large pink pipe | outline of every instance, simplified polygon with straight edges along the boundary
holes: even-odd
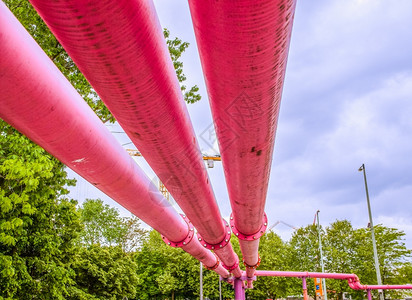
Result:
[[[30,36],[1,1],[0,11],[0,117],[21,132],[112,198],[170,240],[176,242],[180,242],[193,235],[188,226],[140,169],[134,161],[118,143],[103,124]],[[216,264],[216,258],[212,253],[201,246],[198,240],[194,238],[182,248],[210,267]],[[228,277],[228,272],[219,266],[216,271],[224,277]]]
[[[122,0],[118,1],[104,0],[84,0],[58,1],[31,0],[33,5],[116,118],[123,128],[197,229],[205,241],[210,244],[217,244],[224,242],[227,232],[222,220],[186,107],[182,97],[181,91],[152,1]],[[230,244],[216,251],[226,266],[234,266],[238,259]],[[239,276],[240,269],[235,270]]]
[[[193,23],[207,87],[225,173],[233,214],[235,228],[242,234],[251,237],[252,241],[240,238],[240,243],[245,262],[250,265],[255,265],[258,259],[257,251],[265,204],[276,129],[295,7],[295,0],[256,0],[224,1],[207,0],[201,1],[189,0]],[[253,268],[247,272],[252,277]]]

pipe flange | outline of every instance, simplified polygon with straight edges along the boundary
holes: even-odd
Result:
[[[232,231],[239,239],[249,241],[253,241],[259,239],[265,232],[267,228],[268,225],[267,216],[265,212],[262,219],[262,225],[260,229],[254,234],[248,235],[242,233],[237,230],[234,223],[233,212],[230,217],[230,226]]]
[[[237,260],[237,261],[234,265],[229,267],[230,266],[226,266],[223,262],[221,263],[224,268],[230,272],[236,269],[239,265],[239,259],[236,254]]]
[[[194,233],[194,227],[190,221],[185,215],[181,214],[180,214],[186,223],[188,227],[188,233],[187,235],[182,241],[176,242],[171,241],[165,237],[166,236],[161,235],[164,242],[171,247],[180,248],[186,245],[193,239]]]
[[[244,266],[248,269],[255,269],[260,266],[261,260],[261,258],[259,254],[258,255],[258,262],[254,265],[248,265],[245,261],[244,259],[243,262]]]
[[[220,262],[219,258],[217,256],[214,252],[213,254],[214,254],[216,258],[216,262],[215,265],[214,265],[211,267],[209,267],[203,264],[204,267],[208,270],[214,270],[219,266]]]
[[[198,231],[197,236],[197,237],[202,246],[210,250],[216,250],[221,249],[226,246],[229,242],[231,237],[231,231],[229,225],[227,221],[223,219],[224,224],[225,228],[225,236],[221,242],[216,244],[211,244],[205,241],[199,233]]]

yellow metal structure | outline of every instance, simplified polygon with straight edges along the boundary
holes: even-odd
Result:
[[[202,154],[203,158],[203,160],[207,161],[210,160],[217,161],[221,161],[221,157],[222,156],[218,155],[213,156],[207,155]],[[126,149],[130,156],[142,156],[142,155],[139,150],[135,149]]]
[[[214,164],[214,161],[221,161],[221,157],[220,155],[210,156],[202,154],[203,158],[203,160],[207,161],[208,168],[213,168]],[[169,201],[170,195],[168,191],[162,182],[159,179],[159,187],[158,185],[159,190],[168,201]],[[130,156],[141,156],[142,158],[142,155],[139,150],[135,149],[126,149]]]

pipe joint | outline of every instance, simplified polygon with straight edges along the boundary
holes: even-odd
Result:
[[[236,269],[237,267],[238,269],[239,263],[239,259],[237,255],[236,258],[237,256],[237,260],[235,264],[231,266],[226,266],[222,261],[222,266],[227,270],[230,272]]]
[[[194,233],[194,227],[190,221],[185,215],[181,214],[181,215],[183,219],[186,223],[188,227],[188,232],[186,236],[182,241],[176,242],[171,241],[168,239],[163,235],[162,236],[163,241],[171,247],[180,248],[186,245],[193,239]]]
[[[215,265],[214,265],[210,267],[209,267],[205,265],[203,266],[208,270],[214,270],[219,266],[220,262],[220,261],[216,254],[214,253],[212,254],[214,254],[216,258],[216,262]]]
[[[243,260],[243,262],[244,266],[248,269],[255,269],[260,266],[261,260],[261,258],[259,254],[258,257],[258,262],[254,265],[250,265],[245,262],[245,260]]]
[[[233,232],[239,239],[247,241],[251,241],[258,240],[266,231],[268,223],[267,216],[265,212],[263,216],[261,228],[255,233],[250,235],[247,235],[242,233],[238,230],[237,229],[234,222],[233,213],[232,213],[230,217],[230,225],[231,229]]]
[[[197,235],[198,239],[202,246],[210,250],[216,250],[224,248],[229,242],[231,237],[231,231],[229,225],[227,221],[223,219],[223,221],[225,228],[225,236],[221,242],[216,244],[211,244],[205,241],[199,233],[198,231]]]

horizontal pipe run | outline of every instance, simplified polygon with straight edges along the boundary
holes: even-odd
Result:
[[[200,151],[175,72],[152,1],[106,0],[58,0],[54,1],[40,0],[31,0],[32,4],[118,121],[133,142],[207,243],[216,244],[221,243],[225,236],[225,229]],[[236,253],[226,253],[221,259],[232,259],[224,262],[229,266],[235,263]],[[221,252],[233,252],[231,248],[225,247]]]
[[[0,1],[0,117],[47,151],[153,228],[174,242],[183,241],[188,234],[189,227],[117,141],[100,120],[6,7],[4,3]],[[183,249],[211,267],[215,264],[217,258],[209,251],[202,248],[197,240],[193,240]],[[217,269],[217,273],[224,277],[228,277],[228,271]]]
[[[312,278],[327,278],[332,279],[347,280],[350,287],[357,290],[362,289],[366,290],[369,289],[373,290],[378,289],[412,289],[412,284],[404,285],[364,285],[360,283],[358,276],[354,274],[334,273],[303,272],[281,271],[270,271],[258,270],[255,272],[255,276],[264,276],[281,277]]]
[[[252,235],[258,233],[262,225],[276,130],[295,7],[296,0],[261,0],[220,1],[208,0],[201,1],[189,0],[191,14],[217,135],[234,219],[234,224],[238,231],[244,235]],[[256,262],[256,254],[242,251],[246,263],[253,266]]]

